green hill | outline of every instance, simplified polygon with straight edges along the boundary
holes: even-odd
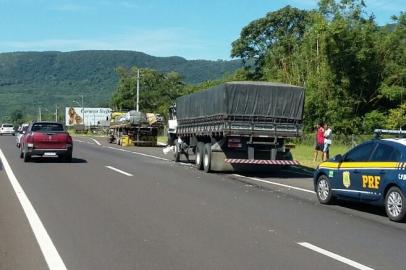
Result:
[[[185,82],[193,84],[220,78],[226,74],[232,73],[242,65],[239,61],[225,61],[189,60],[179,57],[155,57],[140,52],[130,51],[77,51],[73,52],[30,52],[0,53],[0,119],[16,109],[21,109],[25,112],[35,114],[39,106],[53,110],[55,104],[62,107],[72,105],[72,100],[78,100],[81,94],[85,95],[85,106],[108,106],[111,96],[117,85],[117,76],[114,69],[119,66],[149,68],[164,72],[176,71],[182,75]]]

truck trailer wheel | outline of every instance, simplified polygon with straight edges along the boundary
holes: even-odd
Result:
[[[204,148],[203,163],[203,168],[206,173],[209,173],[211,170],[211,145],[210,143],[206,143]]]
[[[203,163],[205,148],[205,146],[203,142],[198,142],[196,149],[196,155],[195,164],[197,169],[199,170],[203,170]]]

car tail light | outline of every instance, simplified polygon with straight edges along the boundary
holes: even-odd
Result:
[[[33,143],[34,141],[34,139],[32,135],[30,134],[28,135],[27,136],[27,145],[29,143]]]

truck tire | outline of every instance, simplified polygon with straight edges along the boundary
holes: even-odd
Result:
[[[175,145],[174,156],[174,160],[175,162],[179,162],[180,160],[180,146],[178,142],[176,142]]]
[[[211,145],[210,143],[206,143],[204,147],[203,164],[203,170],[207,173],[209,173],[211,170]]]
[[[195,164],[197,169],[199,170],[203,170],[203,161],[205,149],[205,146],[203,142],[198,142],[197,144],[196,151],[196,155]]]

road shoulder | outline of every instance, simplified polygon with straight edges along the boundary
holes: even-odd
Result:
[[[43,258],[42,254],[31,229],[21,206],[11,186],[4,169],[0,162],[0,269],[13,269],[17,270],[22,269],[47,269],[47,266]]]

